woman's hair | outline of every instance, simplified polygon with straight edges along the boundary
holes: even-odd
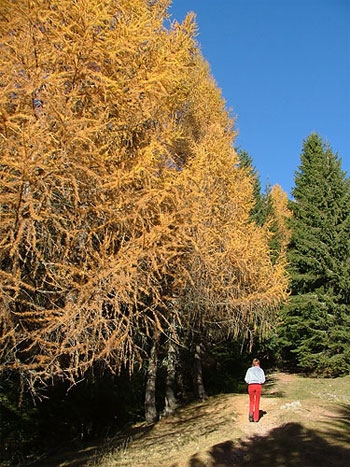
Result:
[[[256,358],[254,358],[252,362],[252,366],[256,366],[260,365],[260,360]]]

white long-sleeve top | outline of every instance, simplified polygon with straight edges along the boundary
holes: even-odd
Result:
[[[253,366],[248,369],[245,376],[245,382],[248,384],[264,384],[265,380],[265,375],[263,370],[258,366]]]

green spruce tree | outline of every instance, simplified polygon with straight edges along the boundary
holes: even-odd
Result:
[[[248,175],[252,179],[253,187],[254,204],[251,212],[251,216],[252,220],[256,222],[256,224],[261,226],[265,224],[268,215],[267,210],[265,197],[262,192],[259,173],[256,168],[253,164],[253,159],[250,155],[246,150],[238,149],[237,154],[239,158],[239,167],[245,169]]]
[[[282,314],[283,319],[280,334],[284,354],[302,370],[331,376],[335,376],[348,373],[350,369],[350,323],[349,314],[350,280],[350,184],[345,172],[341,168],[341,160],[317,134],[311,134],[304,142],[299,169],[295,175],[295,186],[292,191],[294,199],[291,203],[292,214],[291,223],[292,236],[288,253],[291,278],[291,297]]]

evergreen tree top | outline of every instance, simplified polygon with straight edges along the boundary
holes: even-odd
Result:
[[[295,200],[299,203],[310,203],[314,206],[327,207],[322,205],[326,199],[330,202],[329,194],[333,193],[333,197],[345,196],[344,189],[348,191],[346,187],[350,182],[345,182],[346,174],[341,168],[341,158],[334,154],[329,144],[324,142],[317,133],[313,133],[303,142],[303,149],[300,157],[301,163],[295,175],[295,186],[292,190],[292,194]]]

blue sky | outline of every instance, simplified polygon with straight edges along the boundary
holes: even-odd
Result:
[[[312,132],[317,132],[342,159],[342,167],[350,177],[350,0],[215,0],[173,0],[170,9],[171,19],[181,22],[189,11],[195,12],[199,31],[198,40],[202,53],[209,63],[211,71],[231,113],[236,119],[236,129],[240,132],[235,144],[248,151],[260,176],[262,188],[277,183],[289,194],[294,182],[294,176],[299,164],[303,141]]]

